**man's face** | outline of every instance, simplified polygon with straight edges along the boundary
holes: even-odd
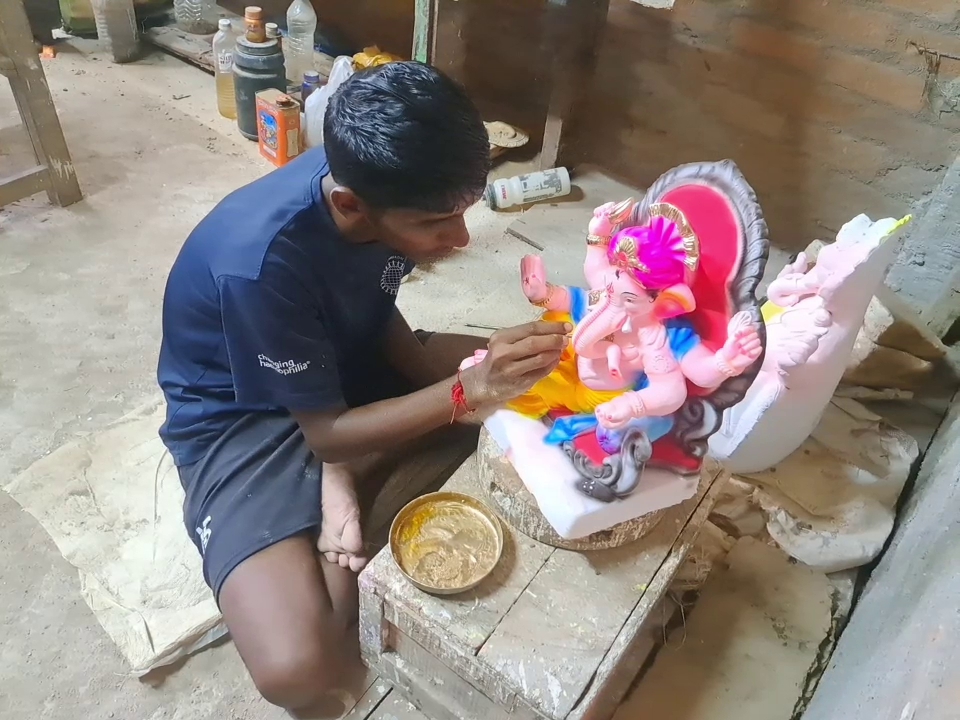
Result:
[[[418,263],[428,262],[441,259],[456,250],[466,247],[469,241],[469,237],[464,218],[465,208],[446,214],[436,214],[418,210],[399,209],[380,212],[372,219],[377,239],[398,252]]]

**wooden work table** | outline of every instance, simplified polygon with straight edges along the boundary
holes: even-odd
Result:
[[[710,511],[727,477],[715,465],[705,469],[697,496],[669,510],[661,522],[642,540],[611,550],[575,552],[553,548],[522,535],[504,524],[505,546],[503,557],[491,576],[476,589],[460,596],[434,597],[413,588],[400,573],[387,548],[379,553],[360,577],[360,628],[362,652],[368,665],[432,720],[497,720],[501,718],[568,720],[602,720],[613,715],[654,645],[670,612],[664,595]],[[482,497],[475,454],[452,476],[442,489]]]

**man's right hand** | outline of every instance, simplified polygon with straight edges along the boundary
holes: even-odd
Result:
[[[499,330],[491,336],[486,355],[482,362],[461,372],[461,380],[467,405],[472,408],[493,404],[501,404],[520,396],[530,390],[536,382],[545,377],[557,367],[562,352],[569,342],[568,334],[574,329],[569,323],[560,323],[536,321],[521,326]]]

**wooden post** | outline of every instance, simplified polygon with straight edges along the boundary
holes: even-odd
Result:
[[[0,206],[44,189],[53,203],[63,206],[69,205],[81,199],[82,195],[40,60],[35,49],[28,20],[21,0],[1,0],[0,5],[0,70],[9,80],[18,109],[31,141],[38,167],[10,178],[0,178]]]
[[[552,68],[551,91],[540,158],[540,169],[548,169],[557,166],[561,160],[564,141],[568,136],[580,95],[592,78],[598,45],[608,14],[609,0],[547,0],[547,29],[542,50],[555,58]]]
[[[412,54],[412,59],[424,63],[433,64],[436,48],[436,30],[439,0],[416,0],[415,9]]]

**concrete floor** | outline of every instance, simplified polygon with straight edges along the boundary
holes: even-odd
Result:
[[[158,52],[131,66],[112,65],[94,42],[72,41],[44,65],[86,199],[68,209],[53,208],[42,194],[0,212],[0,486],[48,452],[80,435],[95,431],[156,395],[155,364],[160,338],[160,302],[167,271],[189,230],[223,195],[270,170],[253,145],[238,135],[233,124],[216,114],[212,77]],[[0,716],[5,720],[147,719],[278,718],[285,714],[260,701],[230,642],[191,658],[185,668],[145,682],[127,676],[127,667],[80,597],[77,576],[36,521],[0,491]],[[502,233],[513,217],[474,208],[469,217],[476,243],[456,258],[414,277],[401,294],[401,304],[413,324],[434,329],[463,328],[464,319],[498,290],[508,287],[520,300],[517,278],[518,259],[530,248]],[[0,87],[0,166],[6,171],[27,163],[16,108],[4,82]]]

